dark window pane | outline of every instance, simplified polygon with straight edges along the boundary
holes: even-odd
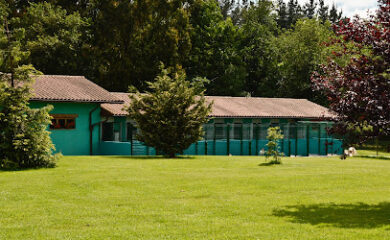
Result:
[[[56,119],[52,119],[51,122],[50,129],[55,129],[57,124],[57,120]]]
[[[226,129],[224,124],[215,124],[215,139],[224,139],[228,138],[226,136]]]
[[[242,130],[242,124],[234,124],[233,127],[233,139],[241,139],[242,137],[243,131],[242,133],[243,128]]]
[[[113,127],[113,123],[103,123],[102,128],[102,140],[105,141],[112,141],[114,140]]]
[[[127,123],[127,139],[128,141],[135,140],[136,140],[137,130],[137,128],[133,125],[131,123]]]
[[[65,128],[65,124],[66,120],[64,119],[58,119],[58,122],[59,128]]]
[[[66,124],[66,129],[75,129],[75,120],[73,119],[67,119]]]

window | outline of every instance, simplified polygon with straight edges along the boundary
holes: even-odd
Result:
[[[113,141],[114,139],[114,134],[113,127],[114,127],[112,122],[104,122],[102,125],[102,140],[105,141]]]
[[[133,124],[129,123],[127,123],[127,140],[129,141],[136,140],[137,130],[137,129]]]
[[[214,126],[215,128],[215,139],[226,139],[226,129],[225,124],[216,123]]]
[[[76,127],[76,118],[79,116],[75,114],[52,114],[52,121],[50,125],[50,129],[54,130],[61,129],[75,129]]]
[[[275,127],[279,126],[279,119],[271,119],[270,122],[270,127]]]
[[[213,139],[214,135],[214,125],[212,124],[205,124],[203,125],[204,135],[205,133],[204,138],[205,140],[209,140]]]
[[[255,139],[256,137],[256,133],[257,135],[257,139],[261,140],[265,140],[267,136],[268,126],[269,128],[268,124],[255,124],[253,127],[253,135]]]
[[[233,128],[233,139],[238,139],[238,140],[242,139],[243,133],[243,125],[240,123],[234,123]]]

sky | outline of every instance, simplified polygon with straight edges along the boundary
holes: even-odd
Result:
[[[366,17],[367,15],[367,10],[370,10],[370,14],[374,14],[376,9],[377,9],[378,3],[377,5],[377,0],[325,0],[325,3],[330,6],[334,3],[338,8],[343,10],[343,15],[347,17],[352,17],[357,14],[362,17]],[[299,0],[297,1],[301,4],[305,3],[309,0]],[[288,0],[283,1],[288,2]]]

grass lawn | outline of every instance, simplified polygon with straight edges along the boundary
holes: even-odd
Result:
[[[286,158],[281,166],[259,166],[265,159],[257,157],[201,157],[170,160],[154,158],[97,157],[65,157],[61,159],[57,168],[36,170],[0,172],[0,239],[272,239],[332,239],[390,239],[390,160],[366,158],[351,158],[343,162],[337,158]]]

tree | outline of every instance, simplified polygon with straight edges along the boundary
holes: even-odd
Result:
[[[319,0],[319,7],[317,12],[318,16],[318,17],[323,23],[327,20],[329,19],[329,6],[325,5],[325,4],[324,0]]]
[[[253,4],[253,1],[243,0],[218,0],[221,12],[225,20],[230,17],[234,25],[240,25],[242,20],[242,16],[245,11],[248,7],[249,5]],[[212,1],[216,2],[216,0]]]
[[[307,2],[304,6],[303,10],[306,17],[310,19],[314,18],[316,13],[317,3],[315,0],[309,0],[309,2]]]
[[[208,121],[208,115],[211,109],[211,104],[207,104],[203,94],[202,81],[193,81],[193,84],[186,80],[186,76],[183,71],[173,72],[164,68],[154,82],[148,82],[150,91],[143,94],[138,91],[129,95],[131,101],[130,105],[127,109],[130,118],[134,119],[140,131],[137,138],[148,146],[155,148],[158,153],[162,153],[170,157],[175,157],[176,154],[180,154],[192,144],[200,139],[203,134],[202,125]]]
[[[47,3],[31,3],[21,18],[17,27],[26,28],[25,38],[23,42],[24,48],[30,52],[28,61],[36,67],[47,74],[78,74],[83,75],[86,63],[86,59],[82,49],[85,40],[83,36],[87,30],[87,23],[77,12],[70,14],[65,10],[60,7]]]
[[[12,87],[8,82],[10,76],[3,74],[0,79],[2,83],[0,89],[0,104],[1,108],[0,113],[0,168],[7,169],[11,169],[49,167],[54,167],[58,155],[53,155],[54,146],[47,130],[47,126],[51,123],[51,118],[49,114],[52,108],[51,106],[38,109],[30,109],[28,101],[31,95],[30,90],[30,85],[32,80],[29,74],[36,73],[32,67],[28,66],[23,66],[16,69],[13,74],[13,79],[20,86]]]
[[[331,29],[329,22],[322,24],[317,19],[306,19],[302,20],[298,20],[294,28],[283,32],[277,40],[279,60],[278,67],[279,69],[280,79],[278,83],[278,97],[306,98],[319,103],[325,103],[321,94],[316,93],[312,90],[311,75],[313,71],[317,70],[319,64],[325,61],[328,53],[323,43],[327,41],[334,35]]]
[[[188,57],[183,64],[189,77],[192,78],[200,76],[211,80],[206,86],[208,95],[223,95],[238,96],[243,95],[244,82],[246,75],[246,71],[244,63],[240,54],[240,42],[242,33],[238,27],[234,26],[230,18],[225,21],[215,0],[198,0],[193,3],[190,8],[191,17],[190,22],[192,27],[191,38],[192,48]]]
[[[187,58],[191,48],[189,16],[188,11],[189,2],[185,0],[162,1],[148,0],[137,0],[135,1],[94,1],[91,5],[91,36],[89,44],[91,45],[91,61],[93,72],[89,77],[107,89],[114,91],[125,91],[129,85],[133,85],[142,90],[147,88],[146,81],[152,81],[159,71],[159,63],[163,62],[170,67],[181,65]]]
[[[281,29],[285,29],[291,27],[289,26],[287,8],[286,3],[282,0],[278,0],[276,9],[277,15],[277,16],[276,20],[278,25]]]
[[[0,72],[3,72],[0,76],[0,168],[24,168],[47,167],[54,167],[57,156],[53,156],[54,145],[52,143],[47,128],[51,118],[49,114],[51,108],[47,107],[39,109],[30,109],[28,105],[30,95],[30,85],[32,81],[31,76],[39,73],[30,65],[20,65],[24,58],[28,56],[28,52],[22,51],[21,43],[24,36],[24,29],[20,28],[14,28],[10,31],[8,16],[8,11],[0,11],[0,15],[2,26],[0,30]],[[7,6],[4,2],[0,2],[1,7]]]
[[[338,21],[340,21],[342,17],[342,11],[341,9],[339,13],[335,5],[336,4],[333,4],[331,10],[329,12],[329,20],[334,24],[338,23]]]
[[[341,48],[333,52],[333,57],[316,72],[312,75],[312,80],[314,84],[314,89],[325,93],[330,103],[329,108],[338,115],[337,124],[332,128],[332,132],[348,137],[350,132],[359,129],[364,129],[371,128],[371,134],[365,135],[366,140],[369,136],[390,135],[390,56],[389,52],[390,36],[390,3],[386,0],[380,0],[380,5],[376,15],[366,20],[362,20],[358,18],[352,21],[348,20],[335,26],[335,31],[340,38],[334,38],[328,45],[334,45],[341,46]],[[348,61],[337,62],[338,57],[347,55],[350,56]]]
[[[302,17],[302,9],[300,5],[299,5],[297,0],[290,0],[287,5],[288,7],[288,26],[290,27],[296,23],[296,21]]]
[[[266,159],[270,157],[274,158],[268,163],[271,164],[281,164],[281,157],[282,153],[281,153],[279,148],[278,141],[282,140],[284,137],[279,127],[269,127],[267,131],[267,135],[268,143],[265,145],[267,146]]]
[[[275,96],[275,90],[277,86],[278,77],[277,68],[277,51],[275,41],[275,35],[278,29],[273,15],[272,14],[273,9],[272,2],[268,1],[261,1],[248,8],[243,17],[241,48],[240,48],[244,63],[245,61],[247,75],[245,81],[244,90],[252,96],[272,97]]]

